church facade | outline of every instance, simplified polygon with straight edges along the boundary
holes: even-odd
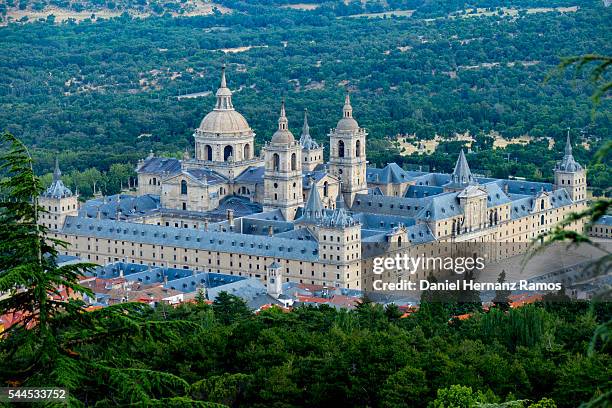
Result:
[[[63,185],[58,165],[55,170],[53,183],[40,199],[40,203],[47,211],[40,219],[56,236],[70,244],[66,253],[99,264],[120,261],[256,277],[266,281],[289,281],[360,290],[372,281],[372,258],[383,253],[438,254],[445,243],[478,242],[505,243],[504,249],[490,255],[496,260],[523,253],[538,235],[550,229],[569,214],[586,208],[586,171],[573,159],[569,134],[564,157],[556,166],[554,183],[547,183],[487,178],[472,174],[465,153],[461,151],[452,174],[406,171],[393,162],[382,168],[368,167],[366,156],[366,132],[354,118],[350,96],[347,92],[338,123],[329,133],[329,161],[324,162],[323,147],[311,138],[306,111],[299,140],[290,131],[284,100],[281,104],[277,129],[258,157],[255,153],[254,133],[243,116],[235,110],[223,69],[214,109],[206,115],[194,133],[194,158],[186,152],[182,160],[151,155],[138,163],[138,195],[119,195],[89,200],[79,207],[77,197]]]

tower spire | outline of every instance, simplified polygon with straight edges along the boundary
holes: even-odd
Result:
[[[288,129],[288,121],[286,116],[285,105],[285,100],[283,96],[281,103],[280,115],[278,121],[278,129],[283,131]]]
[[[310,137],[308,121],[307,122],[307,118],[308,112],[306,107],[304,110],[304,119],[301,136],[304,138],[305,137]]]
[[[343,118],[352,118],[352,112],[353,110],[351,105],[350,94],[348,90],[348,88],[346,91],[344,107],[343,108]]]
[[[571,156],[572,154],[572,149],[570,135],[570,129],[568,128],[566,139],[565,152],[565,156]]]
[[[222,70],[220,87],[223,88],[227,88],[226,78],[225,73],[226,65],[224,64],[223,63],[221,71]]]
[[[56,155],[55,161],[55,165],[53,175],[53,181],[57,181],[60,180],[61,176],[61,171],[59,167],[59,161],[57,156]]]

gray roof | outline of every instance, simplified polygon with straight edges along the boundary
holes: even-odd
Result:
[[[200,168],[190,169],[182,171],[182,173],[186,174],[203,183],[206,183],[212,185],[218,184],[227,183],[228,179],[222,175],[208,168]]]
[[[362,231],[367,230],[387,231],[399,225],[414,225],[415,221],[414,218],[391,215],[380,214],[362,213],[356,213],[352,215],[362,226]]]
[[[59,167],[58,159],[56,158],[55,164],[55,168],[53,174],[53,180],[50,186],[43,192],[42,196],[49,198],[61,198],[70,197],[73,195],[71,190],[66,187],[63,183],[61,179],[61,171]]]
[[[415,216],[431,199],[432,198],[420,199],[379,195],[361,194],[356,194],[351,210],[355,213],[360,212],[407,216]]]
[[[408,198],[422,198],[432,196],[443,193],[444,191],[443,187],[435,186],[413,185],[409,185],[404,196]]]
[[[249,198],[241,196],[225,196],[220,202],[219,206],[216,209],[206,212],[207,216],[215,219],[226,218],[228,210],[232,209],[236,218],[250,215],[262,212],[262,205],[252,201]]]
[[[522,194],[535,195],[541,191],[552,191],[553,187],[552,183],[538,182],[527,181],[519,180],[513,180],[500,179],[493,182],[498,184],[502,189],[508,193],[515,194]]]
[[[140,196],[135,196],[123,194],[119,194],[97,199],[87,200],[79,210],[79,216],[84,217],[95,218],[99,216],[102,219],[116,219],[117,215],[123,219],[141,216],[150,213],[155,210],[160,209],[160,196],[147,194]]]
[[[236,183],[250,184],[254,184],[263,183],[264,179],[265,167],[263,166],[251,166],[245,170],[239,175],[235,179]]]
[[[215,288],[208,289],[208,298],[213,300],[222,292],[237,296],[244,300],[250,309],[256,310],[267,304],[272,304],[281,305],[283,304],[267,294],[267,290],[265,284],[260,279],[254,278],[248,278]]]
[[[424,220],[438,220],[456,216],[462,214],[462,210],[457,197],[460,192],[454,192],[452,193],[447,193],[438,195],[431,198],[426,206],[422,208],[417,215],[417,218]]]
[[[448,183],[451,179],[451,175],[443,173],[427,173],[420,176],[415,177],[415,185],[438,186],[442,186]]]
[[[181,163],[178,159],[172,158],[168,158],[149,156],[144,162],[137,170],[138,173],[145,173],[161,175],[171,175],[179,173],[181,170]]]
[[[395,163],[389,163],[383,168],[377,168],[367,167],[366,174],[367,182],[377,184],[395,184],[407,182],[415,178],[410,174]]]
[[[306,189],[310,189],[311,187],[310,179],[312,178],[312,180],[316,183],[318,182],[326,176],[328,175],[328,173],[325,169],[323,170],[307,171],[303,171],[303,188]]]
[[[604,215],[595,222],[594,225],[601,225],[608,226],[612,226],[612,216],[610,215]]]
[[[509,197],[505,194],[498,184],[494,183],[490,183],[482,186],[487,192],[487,207],[493,207],[505,204],[511,201]]]
[[[231,232],[210,231],[133,223],[120,221],[83,218],[68,216],[62,229],[62,234],[71,234],[113,240],[123,240],[141,243],[234,253],[279,258],[312,261],[318,260],[318,246],[316,242],[302,241],[265,236],[242,234]]]

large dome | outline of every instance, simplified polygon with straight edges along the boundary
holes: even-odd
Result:
[[[293,135],[290,131],[286,130],[282,130],[278,129],[273,135],[271,141],[271,143],[276,144],[292,144],[295,140]]]
[[[357,122],[354,118],[350,117],[348,118],[343,118],[338,121],[336,128],[336,130],[341,131],[351,131],[358,130],[359,126]]]
[[[225,66],[222,69],[221,83],[216,93],[216,97],[217,101],[214,110],[208,113],[202,120],[198,129],[198,133],[219,134],[236,134],[253,133],[245,118],[239,112],[235,111],[232,102],[232,92],[227,86],[225,75]]]
[[[251,132],[250,126],[244,117],[238,112],[234,110],[219,110],[215,109],[206,115],[201,122],[198,130],[203,133],[218,133],[222,134]]]

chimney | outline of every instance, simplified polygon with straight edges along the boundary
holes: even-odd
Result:
[[[268,228],[268,236],[272,237],[274,232],[273,227],[271,224]]]
[[[209,222],[208,218],[205,218],[204,221],[204,230],[207,231],[208,231],[209,227]]]
[[[227,212],[227,218],[229,225],[229,227],[232,231],[234,228],[234,210],[232,209],[228,209]]]

